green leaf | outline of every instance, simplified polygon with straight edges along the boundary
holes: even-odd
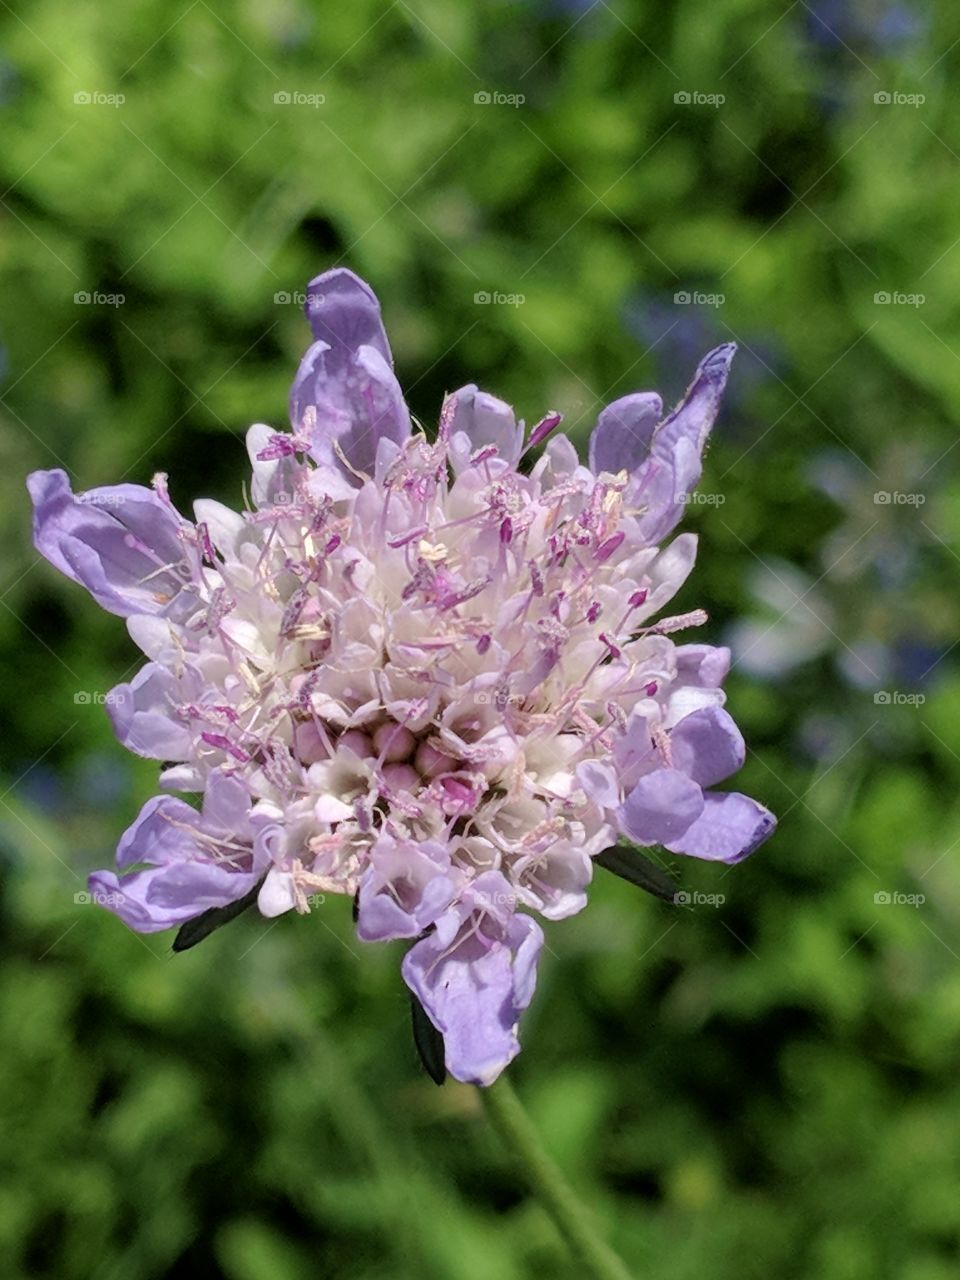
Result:
[[[595,863],[651,894],[665,901],[674,903],[677,890],[676,884],[672,878],[654,862],[635,849],[624,846],[614,846],[594,858]]]
[[[443,1037],[431,1021],[416,996],[411,992],[411,1010],[413,1037],[422,1065],[435,1084],[441,1085],[445,1082],[446,1074]]]
[[[255,903],[263,882],[262,879],[243,897],[228,905],[209,909],[180,927],[172,945],[173,951],[179,953],[195,946],[217,929],[233,920]]]

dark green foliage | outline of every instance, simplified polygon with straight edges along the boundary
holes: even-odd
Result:
[[[662,900],[673,903],[678,892],[678,885],[662,868],[645,855],[633,848],[617,845],[594,858],[595,864]]]
[[[226,906],[209,909],[180,927],[172,944],[172,951],[179,953],[192,948],[222,926],[229,923],[251,907],[256,901],[262,884],[262,880],[243,897]]]
[[[443,1037],[428,1017],[417,997],[411,991],[410,995],[412,1031],[415,1045],[424,1069],[436,1085],[442,1085],[446,1078]]]

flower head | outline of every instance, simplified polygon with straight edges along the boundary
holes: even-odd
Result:
[[[709,790],[743,764],[744,742],[722,704],[729,652],[672,638],[706,620],[701,611],[664,617],[665,607],[693,568],[697,539],[687,532],[666,543],[700,474],[703,448],[720,402],[735,347],[722,346],[705,357],[683,402],[667,416],[653,393],[629,395],[602,410],[583,465],[549,413],[528,433],[507,404],[469,385],[445,399],[434,439],[411,428],[375,296],[353,273],[337,268],[311,282],[306,310],[315,338],[293,382],[290,433],[254,425],[247,436],[253,471],[250,510],[199,499],[190,521],[174,509],[161,476],[150,489],[125,484],[74,495],[63,471],[32,474],[37,549],[126,623],[149,661],[107,700],[116,735],[132,752],[163,762],[163,791],[203,793],[201,811],[167,794],[150,800],[119,844],[118,869],[93,875],[92,885],[132,929],[161,930],[238,902],[257,888],[261,913],[307,912],[314,893],[355,895],[361,940],[413,939],[402,975],[445,1040],[447,1067],[459,1079],[489,1084],[518,1051],[517,1020],[532,997],[542,932],[533,915],[560,920],[584,907],[595,859],[622,839],[729,864],[746,856],[772,831],[773,815],[744,795]]]

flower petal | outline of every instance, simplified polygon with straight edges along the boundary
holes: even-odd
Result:
[[[515,915],[502,899],[514,900],[507,881],[496,871],[479,876],[462,900],[439,919],[437,929],[412,947],[403,960],[402,976],[444,1038],[447,1070],[459,1081],[490,1085],[518,1052],[517,1020],[532,998],[543,934],[536,922],[527,915]]]
[[[183,588],[194,577],[194,568],[181,533],[189,527],[168,502],[151,489],[129,484],[102,487],[74,496],[67,475],[61,470],[31,473],[26,482],[34,504],[34,542],[38,550],[65,575],[86,586],[103,609],[118,615],[171,613],[182,603]]]
[[[89,889],[96,902],[110,910],[135,931],[146,933],[158,932],[184,923],[212,907],[223,906],[242,897],[259,881],[257,875],[240,875],[214,863],[198,859],[149,868],[119,878],[109,870],[94,872],[88,879]]]
[[[688,776],[677,769],[661,767],[641,777],[625,800],[618,813],[622,829],[626,835],[641,845],[665,843],[680,837],[700,815],[704,802],[701,788]]]
[[[726,343],[709,352],[700,363],[693,380],[682,401],[663,422],[656,431],[653,444],[653,455],[668,460],[675,459],[683,441],[693,447],[687,458],[697,460],[694,476],[692,460],[676,468],[676,475],[681,487],[678,492],[689,493],[699,478],[699,460],[718,412],[732,361],[737,349],[736,343]]]
[[[593,876],[593,861],[584,850],[559,840],[546,857],[536,853],[522,856],[516,860],[511,869],[511,874],[521,893],[523,901],[551,920],[563,919],[577,913],[587,905],[587,888]]]
[[[193,831],[200,817],[197,811],[184,801],[168,796],[155,796],[145,803],[136,819],[120,838],[115,861],[121,869],[143,863],[158,866],[189,859],[196,851]]]
[[[450,873],[450,857],[447,848],[438,841],[400,841],[384,834],[378,840],[371,853],[369,867],[360,883],[357,934],[363,941],[376,941],[417,936],[430,926],[450,904],[458,886],[458,878]]]
[[[269,507],[286,505],[295,501],[301,482],[307,476],[307,469],[294,452],[279,453],[276,449],[276,437],[281,434],[265,424],[257,423],[248,428],[245,442],[252,469],[251,494],[256,507]],[[266,458],[260,456],[267,451],[272,455]]]
[[[731,864],[741,861],[755,851],[758,846],[772,834],[776,826],[776,817],[763,806],[741,793],[705,793],[703,812],[679,838],[662,842],[672,852]]]
[[[183,762],[189,759],[193,736],[187,724],[176,716],[176,707],[187,699],[183,687],[185,682],[190,690],[190,697],[198,697],[202,689],[202,680],[198,672],[186,667],[179,680],[167,667],[151,662],[144,666],[131,682],[116,686],[107,697],[106,704],[108,714],[118,739],[130,751],[149,759]]]
[[[306,431],[312,440],[310,454],[320,465],[333,467],[350,477],[355,472],[374,475],[379,441],[385,437],[400,445],[410,434],[409,414],[392,367],[392,358],[381,320],[379,305],[371,289],[350,271],[337,268],[314,279],[308,287],[306,310],[316,340],[304,356],[292,386],[290,400],[291,420],[298,435]]]
[[[690,644],[676,647],[677,676],[685,683],[708,688],[720,688],[729,671],[731,659],[731,652],[729,648],[712,646],[703,644]]]
[[[523,440],[523,426],[517,424],[513,409],[506,403],[470,384],[453,393],[445,410],[449,415],[451,438],[463,433],[469,442],[465,458],[456,456],[458,451],[453,450],[455,462],[459,461],[462,466],[473,452],[487,445],[496,446],[498,458],[514,464],[520,456]]]
[[[223,906],[242,897],[252,889],[259,879],[258,871],[241,869],[228,860],[214,858],[196,839],[197,812],[183,802],[165,795],[148,801],[137,820],[122,838],[117,856],[118,866],[149,865],[118,878],[111,870],[94,872],[89,878],[89,887],[97,902],[112,911],[137,932],[154,932],[176,926],[212,907]]]
[[[90,878],[90,889],[104,905],[138,932],[153,932],[179,925],[213,907],[220,907],[240,899],[253,889],[262,875],[261,861],[249,845],[253,833],[249,822],[250,794],[239,780],[217,770],[208,778],[203,810],[199,813],[185,802],[170,796],[157,796],[147,801],[137,818],[120,840],[115,861],[120,869],[136,868],[119,878],[111,871],[96,871]]]
[[[687,774],[702,787],[709,787],[738,771],[744,763],[746,752],[744,740],[732,717],[721,707],[714,705],[697,711],[681,720],[671,732],[670,743],[673,765]]]
[[[656,393],[642,392],[625,396],[612,403],[600,412],[589,442],[589,467],[594,474],[605,472],[616,474],[622,471],[632,474],[649,458],[656,425],[662,414],[662,400]]]
[[[272,918],[293,909],[297,903],[292,874],[275,865],[268,871],[258,896],[258,909],[266,918]]]
[[[620,790],[614,768],[609,764],[593,760],[586,760],[576,766],[576,776],[588,799],[603,809],[615,809],[620,803]]]
[[[385,360],[392,365],[392,355],[382,321],[379,302],[372,288],[347,268],[333,268],[310,281],[306,292],[304,310],[311,327],[315,340],[324,342],[330,347],[336,361],[348,362],[351,355],[361,346],[371,346],[377,349]]]

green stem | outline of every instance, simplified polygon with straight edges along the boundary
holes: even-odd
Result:
[[[509,1081],[502,1075],[493,1085],[478,1090],[489,1120],[524,1171],[531,1190],[542,1202],[578,1260],[595,1280],[633,1280],[621,1259],[597,1233],[584,1206],[559,1169],[544,1149],[534,1127]]]

